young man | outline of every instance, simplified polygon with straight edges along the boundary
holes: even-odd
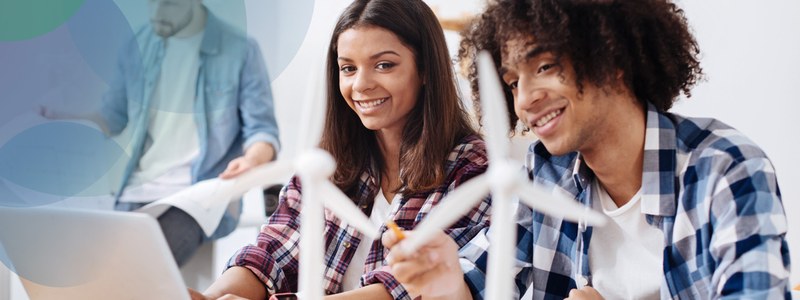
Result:
[[[42,114],[49,118],[87,118],[97,123],[110,135],[117,135],[127,128],[131,133],[132,153],[116,195],[116,210],[131,211],[186,188],[199,181],[216,177],[229,178],[236,176],[255,166],[272,160],[279,148],[278,131],[273,109],[269,80],[260,50],[254,41],[210,13],[200,0],[148,0],[150,23],[142,28],[123,50],[119,58],[117,77],[104,97],[102,110],[89,116],[74,116],[43,109]],[[225,236],[234,230],[238,221],[241,204],[231,206],[212,235],[207,237],[193,218],[178,208],[170,208],[158,220],[177,263],[182,266],[204,242]]]
[[[461,51],[461,59],[473,59],[478,50],[488,50],[493,56],[507,88],[512,124],[519,120],[541,139],[530,148],[527,165],[532,180],[573,195],[575,200],[606,214],[610,221],[607,226],[583,229],[577,224],[553,218],[521,205],[518,215],[517,265],[515,283],[519,296],[529,287],[534,298],[615,299],[686,298],[789,298],[789,255],[785,236],[787,225],[773,166],[762,150],[736,130],[716,120],[687,118],[667,112],[681,92],[687,95],[702,74],[697,57],[699,50],[681,9],[666,0],[608,0],[604,1],[494,0],[467,33]],[[394,274],[409,290],[430,298],[483,298],[489,237],[484,232],[460,250],[460,265],[453,242],[441,237],[416,253],[404,253],[396,247],[388,258]],[[388,248],[395,245],[396,238],[389,232],[383,239]],[[476,73],[473,66],[471,77],[474,86]]]

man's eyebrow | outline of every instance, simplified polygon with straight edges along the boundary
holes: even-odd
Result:
[[[531,59],[540,55],[546,52],[546,49],[543,47],[536,45],[538,46],[535,46],[531,49],[524,55],[524,59],[527,60]]]
[[[510,70],[505,65],[501,65],[499,69],[498,68],[498,72],[502,80],[502,77]]]
[[[529,49],[524,55],[518,56],[523,62],[532,59],[541,55],[547,52],[546,48],[537,45]],[[511,69],[506,63],[502,63],[498,71],[501,77],[505,75]],[[512,64],[515,62],[511,62]]]
[[[374,59],[386,54],[391,54],[399,57],[400,55],[396,52],[392,50],[385,50],[372,55],[368,58],[373,59]],[[340,56],[340,57],[337,58],[337,60],[347,61],[352,62],[353,60],[349,58]]]

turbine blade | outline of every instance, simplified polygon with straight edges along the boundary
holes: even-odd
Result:
[[[600,226],[604,225],[606,221],[606,217],[590,208],[581,204],[573,199],[571,199],[546,192],[533,183],[524,178],[519,178],[516,188],[516,194],[519,198],[521,202],[535,210],[553,217],[561,217],[574,222],[583,221],[592,226]]]
[[[325,207],[332,211],[335,215],[351,226],[355,228],[365,236],[369,240],[373,240],[379,238],[379,228],[374,224],[370,220],[347,196],[343,194],[339,188],[334,185],[329,181],[320,182],[319,188],[319,195],[324,195],[324,203]]]
[[[261,165],[254,168],[234,178],[225,181],[233,186],[232,192],[236,195],[233,197],[239,197],[248,191],[254,188],[264,188],[272,184],[279,183],[285,183],[292,177],[294,170],[292,161],[279,159],[279,160]]]
[[[447,194],[436,207],[414,230],[414,235],[410,236],[404,246],[407,250],[412,252],[417,250],[430,241],[436,233],[440,232],[447,228],[472,209],[488,194],[490,187],[489,178],[487,174],[483,174],[465,182],[455,189]]]
[[[506,101],[495,66],[489,53],[483,50],[478,56],[479,89],[482,112],[482,124],[485,129],[485,138],[488,148],[487,150],[490,157],[490,162],[495,162],[505,158],[510,154],[509,127],[509,119],[505,101]]]

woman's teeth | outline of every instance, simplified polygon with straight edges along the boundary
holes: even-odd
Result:
[[[387,98],[383,98],[381,99],[365,101],[357,101],[357,103],[360,107],[367,108],[371,108],[379,105],[387,101],[389,99]]]

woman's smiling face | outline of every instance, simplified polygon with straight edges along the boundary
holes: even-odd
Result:
[[[359,117],[364,126],[372,130],[388,130],[402,132],[410,113],[418,101],[421,83],[414,53],[411,49],[404,45],[394,33],[383,28],[372,26],[358,26],[342,32],[337,41],[338,48],[339,86],[340,92],[347,103]]]

